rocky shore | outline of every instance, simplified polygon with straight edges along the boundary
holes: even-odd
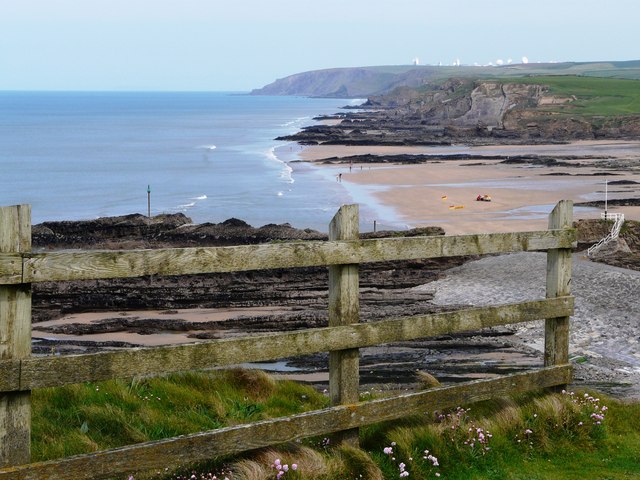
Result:
[[[325,268],[302,268],[220,274],[33,284],[34,352],[63,354],[166,343],[187,342],[272,331],[327,326],[327,272]],[[512,327],[362,349],[361,368],[363,388],[397,388],[400,384],[409,388],[416,383],[415,369],[427,371],[445,383],[522,370],[542,364],[539,348],[519,337],[517,327]],[[296,239],[323,239],[325,234],[310,230],[296,230],[287,225],[272,225],[256,228],[236,219],[217,224],[193,225],[188,217],[179,214],[147,218],[140,214],[82,222],[48,222],[33,227],[34,248],[40,250],[65,249],[143,248],[229,245]],[[445,287],[447,280],[479,259],[467,257],[372,264],[361,266],[361,321],[370,322],[385,318],[447,310],[470,304],[467,287]],[[326,380],[327,354],[283,360],[263,367],[324,387]],[[580,373],[578,380],[585,384],[596,384],[620,395],[629,395],[628,378],[615,374],[617,363],[609,373],[601,368]],[[589,245],[607,226],[592,221],[580,224],[580,246]],[[440,235],[444,231],[437,229],[413,229],[406,232],[376,232],[376,236],[429,234]],[[640,229],[635,225],[626,235],[632,248],[637,252]],[[487,274],[505,271],[500,268],[488,267]],[[492,294],[485,297],[495,303],[502,300]],[[517,273],[503,279],[508,283],[516,280]],[[448,290],[449,301],[441,300]]]
[[[219,274],[46,283],[34,284],[33,318],[35,331],[74,335],[135,330],[147,335],[160,331],[180,331],[187,328],[185,322],[138,320],[123,315],[90,325],[65,324],[46,328],[44,323],[69,315],[85,312],[105,312],[133,310],[220,309],[273,306],[280,309],[266,316],[244,317],[225,322],[190,323],[188,327],[196,332],[191,338],[218,338],[226,329],[259,332],[282,328],[298,328],[325,325],[327,320],[327,268],[299,268]],[[238,245],[287,240],[326,240],[326,234],[311,230],[299,230],[287,225],[271,225],[255,228],[235,218],[218,224],[193,225],[190,219],[181,214],[147,218],[141,215],[107,218],[83,222],[47,222],[33,227],[33,250],[74,249],[108,249]],[[406,289],[434,279],[445,269],[463,263],[463,258],[363,264],[361,280],[363,315],[374,320],[381,317],[441,310],[429,304],[430,295],[406,294]],[[362,234],[363,239],[397,235],[441,235],[445,232],[439,228],[420,228],[401,232],[379,232]],[[35,348],[55,346],[57,351],[64,351],[65,342],[42,339]]]

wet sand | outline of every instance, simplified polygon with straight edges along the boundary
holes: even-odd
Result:
[[[198,341],[188,335],[194,334],[195,329],[178,331],[168,328],[159,332],[148,334],[141,334],[135,331],[122,331],[102,333],[93,333],[84,335],[46,332],[45,328],[74,324],[87,325],[104,323],[114,318],[144,320],[159,320],[169,325],[175,321],[191,323],[212,322],[223,322],[244,317],[265,316],[291,311],[291,307],[281,307],[263,306],[261,307],[231,308],[203,308],[168,310],[91,312],[70,314],[58,319],[37,323],[33,325],[32,337],[37,340],[42,339],[73,341],[112,342],[123,342],[145,347],[191,343]],[[230,337],[235,335],[227,329],[224,336]],[[245,331],[236,333],[246,335]]]
[[[328,146],[310,146],[300,152],[300,158],[331,170],[333,177],[341,174],[341,182],[357,203],[379,202],[381,208],[371,207],[386,217],[374,219],[381,223],[403,224],[409,227],[432,225],[443,227],[448,234],[481,233],[545,229],[548,213],[559,200],[568,199],[580,202],[604,199],[604,170],[588,166],[536,167],[519,164],[501,164],[499,160],[484,160],[481,155],[518,155],[522,154],[595,156],[604,159],[640,159],[640,142],[583,141],[566,145],[414,147]],[[367,153],[378,155],[421,154],[479,154],[479,159],[462,161],[450,160],[415,165],[367,164],[322,164],[319,160]],[[609,187],[609,199],[640,197],[640,185]],[[634,171],[606,169],[611,175],[608,180],[629,180],[640,182],[640,167]],[[599,218],[600,209],[576,207],[573,218]],[[621,209],[609,208],[611,212],[621,211],[629,219],[640,220],[640,207],[625,207]],[[477,195],[490,195],[492,202],[476,202]],[[566,163],[577,165],[586,164],[584,160],[571,160]]]

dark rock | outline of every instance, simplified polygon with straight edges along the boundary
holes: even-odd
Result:
[[[180,213],[178,214],[164,214],[149,218],[140,214],[132,214],[123,216],[99,218],[94,220],[76,221],[59,221],[45,222],[32,227],[32,240],[34,248],[89,248],[95,244],[106,244],[107,249],[121,243],[128,243],[132,241],[146,241],[164,233],[191,223],[191,219]]]
[[[247,228],[248,227],[250,228],[251,226],[245,222],[241,220],[235,218],[231,218],[222,222],[221,225],[225,226],[226,227],[243,227]]]
[[[92,249],[97,248],[144,248],[176,246],[219,246],[269,242],[273,240],[313,240],[326,238],[325,234],[310,229],[300,230],[292,228],[290,224],[276,225],[272,224],[256,228],[239,219],[232,218],[220,223],[193,224],[191,219],[182,214],[160,215],[150,218],[137,214],[118,217],[109,217],[86,221],[45,222],[34,226],[32,230],[33,249],[72,248]]]
[[[636,185],[640,184],[640,182],[638,182],[631,180],[615,180],[613,181],[609,181],[608,184],[611,185]]]

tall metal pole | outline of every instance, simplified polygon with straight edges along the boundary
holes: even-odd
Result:
[[[605,177],[605,220],[607,219],[608,203],[608,181]]]
[[[148,218],[152,217],[151,216],[150,211],[150,195],[151,189],[150,191],[150,186],[149,184],[147,189],[148,199]]]

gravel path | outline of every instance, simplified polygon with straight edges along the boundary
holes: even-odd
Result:
[[[640,398],[640,272],[588,261],[583,254],[574,254],[573,259],[572,293],[575,297],[575,313],[571,320],[570,355],[576,366],[576,383],[598,386],[617,395]],[[441,305],[459,305],[478,306],[525,301],[545,298],[546,253],[519,253],[483,258],[449,270],[442,279],[416,288],[422,291],[434,291],[434,302]],[[538,321],[514,326],[518,341],[539,351],[543,350],[543,321]]]

